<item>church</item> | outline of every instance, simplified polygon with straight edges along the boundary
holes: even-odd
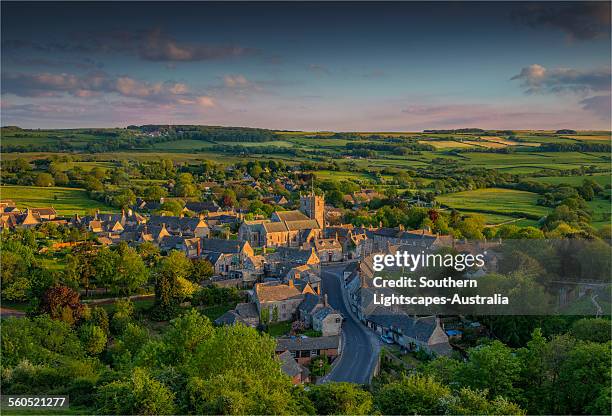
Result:
[[[238,233],[238,239],[249,242],[252,247],[277,247],[281,246],[292,247],[299,247],[321,237],[324,227],[324,197],[311,193],[300,197],[300,210],[274,212],[269,220],[245,221],[241,226]]]

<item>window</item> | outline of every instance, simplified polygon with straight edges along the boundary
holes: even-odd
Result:
[[[341,322],[341,318],[336,318],[335,321],[336,323],[340,323]]]
[[[311,356],[317,356],[318,354],[318,350],[311,350],[310,353]]]

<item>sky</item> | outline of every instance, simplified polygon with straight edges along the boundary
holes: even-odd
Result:
[[[132,124],[200,124],[312,131],[412,131],[472,127],[491,129],[610,129],[611,73],[610,2],[450,2],[374,2],[303,3],[299,2],[152,2],[42,3],[2,1],[1,124],[31,128],[122,127]]]

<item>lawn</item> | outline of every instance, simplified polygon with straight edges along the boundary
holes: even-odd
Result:
[[[103,212],[111,212],[116,210],[100,202],[90,199],[86,191],[82,189],[73,188],[21,186],[6,185],[0,187],[0,198],[13,200],[19,208],[54,207],[57,211],[59,215],[72,215],[76,213],[83,215],[90,211],[97,209]]]
[[[539,196],[535,193],[515,190],[492,188],[487,188],[444,195],[436,198],[443,205],[467,212],[475,212],[508,215],[514,217],[520,217],[524,216],[531,219],[536,219],[546,215],[550,209],[535,204]]]
[[[291,329],[291,322],[287,321],[288,322],[282,322],[272,323],[268,325],[268,332],[270,336],[274,337],[278,337],[283,336],[289,334],[289,333]]]

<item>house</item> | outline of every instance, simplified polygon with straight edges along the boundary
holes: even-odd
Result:
[[[306,327],[311,328],[312,326],[312,316],[316,310],[323,307],[323,304],[320,296],[318,295],[307,293],[309,294],[305,294],[304,299],[298,307],[299,320],[303,322]]]
[[[297,385],[309,382],[310,380],[310,374],[309,369],[299,364],[289,351],[285,351],[277,355],[277,356],[281,363],[281,369],[283,373],[291,378],[292,384]]]
[[[37,216],[41,220],[53,220],[57,217],[57,213],[55,209],[52,207],[47,207],[43,208],[31,208],[32,213]]]
[[[214,213],[223,210],[220,206],[213,201],[187,201],[183,209],[183,212],[193,212],[197,214],[204,213]]]
[[[303,292],[306,292],[307,285],[314,293],[319,294],[321,293],[321,277],[318,268],[313,268],[311,265],[305,264],[291,268],[283,280],[286,284],[291,280],[295,286]]]
[[[263,311],[267,311],[270,321],[286,321],[293,320],[297,313],[297,309],[304,299],[304,294],[290,282],[288,285],[282,284],[277,284],[257,283],[255,287],[253,300],[257,307],[259,316],[261,316]]]
[[[365,322],[368,327],[380,334],[392,339],[398,344],[404,348],[411,351],[418,350],[424,350],[429,353],[440,355],[449,355],[452,351],[449,341],[448,336],[443,329],[440,324],[439,318],[434,316],[418,317],[410,316],[404,313],[396,312],[378,305],[372,312],[365,317]]]
[[[152,226],[159,226],[164,225],[171,234],[177,235],[181,235],[189,237],[195,237],[208,238],[210,231],[207,222],[200,218],[195,218],[171,216],[155,216],[150,217],[147,223]]]
[[[223,276],[228,276],[234,272],[243,268],[244,263],[247,258],[255,254],[248,241],[230,240],[214,238],[205,238],[201,240],[201,255],[210,261],[214,268],[215,274]]]
[[[314,239],[314,247],[318,256],[321,261],[326,262],[337,262],[343,260],[343,252],[342,245],[336,239],[332,238],[325,239]]]
[[[265,255],[266,261],[265,269],[269,276],[285,277],[293,268],[303,266],[309,266],[309,272],[312,273],[320,274],[320,262],[314,248],[304,249],[285,247],[278,247],[274,253],[268,254]]]
[[[367,248],[366,250],[368,254],[375,252],[384,250],[390,245],[405,245],[419,247],[422,249],[433,249],[445,246],[452,246],[453,240],[452,236],[435,234],[428,229],[415,230],[405,231],[403,226],[396,228],[380,228],[366,231],[368,239],[366,241]]]
[[[241,324],[246,326],[255,327],[259,324],[259,315],[255,303],[238,303],[235,308],[226,312],[214,321],[215,325],[219,326],[226,325],[232,325]]]
[[[341,330],[342,321],[342,317],[340,313],[329,306],[326,305],[314,312],[312,316],[312,328],[317,331],[321,332],[323,336],[339,335]]]
[[[30,209],[26,209],[24,214],[19,215],[16,217],[17,221],[17,225],[24,228],[32,228],[36,226],[41,223],[41,219]]]
[[[281,354],[286,351],[289,351],[292,357],[301,365],[307,366],[314,357],[321,356],[327,356],[332,362],[341,352],[340,336],[323,336],[321,337],[311,337],[303,338],[299,337],[289,338],[277,338],[276,354]]]

